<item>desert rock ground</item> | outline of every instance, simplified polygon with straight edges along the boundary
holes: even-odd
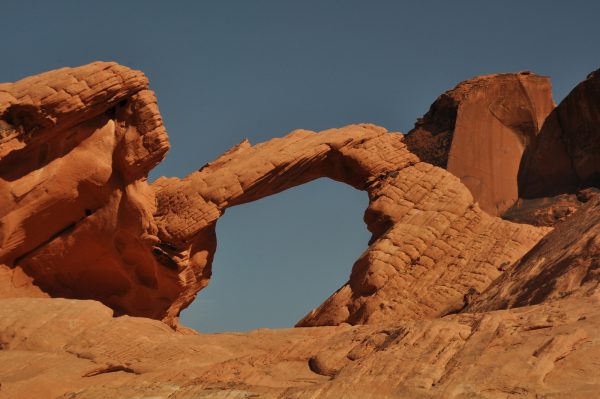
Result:
[[[155,98],[143,73],[112,63],[98,62],[82,67],[60,69],[0,86],[0,397],[13,398],[405,398],[590,398],[600,392],[600,312],[597,223],[600,207],[597,186],[599,114],[598,72],[592,74],[554,109],[548,78],[525,72],[472,78],[440,96],[407,136],[367,123],[317,132],[297,130],[284,137],[253,145],[246,140],[185,178],[164,177],[149,185],[146,174],[163,158],[170,147]],[[220,334],[200,334],[178,324],[178,315],[210,281],[216,245],[215,225],[228,207],[253,201],[323,176],[367,192],[370,201],[363,218],[372,236],[368,248],[350,268],[348,281],[327,300],[299,321],[296,328]]]

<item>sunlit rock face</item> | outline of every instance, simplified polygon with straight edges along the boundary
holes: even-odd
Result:
[[[77,68],[65,68],[0,86],[0,396],[12,398],[201,397],[331,398],[417,398],[516,397],[588,398],[600,391],[599,239],[600,198],[596,181],[597,72],[589,76],[552,112],[548,79],[528,73],[493,75],[472,79],[439,97],[408,137],[368,123],[317,132],[297,130],[284,137],[251,146],[246,140],[185,178],[162,178],[149,185],[145,176],[164,157],[169,145],[156,102],[144,74],[113,63],[100,62]],[[349,281],[297,324],[313,327],[211,335],[202,335],[178,325],[178,315],[210,281],[212,261],[216,250],[215,225],[227,207],[254,201],[324,176],[366,192],[370,201],[363,218],[372,236],[367,249],[349,269]],[[517,174],[521,199],[515,195]]]
[[[100,62],[77,68],[65,68],[10,83],[0,85],[0,110],[2,131],[0,149],[0,262],[26,273],[41,290],[52,296],[97,299],[110,306],[120,314],[132,314],[161,319],[179,287],[177,274],[156,261],[151,248],[157,243],[157,228],[152,216],[155,205],[154,193],[146,183],[146,175],[165,155],[169,146],[153,92],[148,89],[148,81],[142,73],[113,63]]]
[[[420,160],[406,147],[404,136],[373,125],[354,125],[317,133],[303,130],[254,146],[245,141],[184,179],[162,178],[149,187],[145,179],[149,170],[162,159],[169,146],[155,100],[142,73],[113,64],[98,63],[83,67],[55,71],[3,86],[3,205],[1,261],[11,267],[20,267],[43,291],[53,296],[99,299],[120,314],[154,317],[175,326],[179,314],[209,282],[216,245],[215,223],[227,207],[253,201],[320,177],[328,177],[368,192],[370,203],[364,219],[373,235],[369,247],[351,268],[350,279],[323,304],[300,321],[298,325],[360,324],[438,316],[461,309],[466,293],[483,291],[508,265],[516,261],[544,235],[544,229],[507,222],[483,213],[467,188],[453,174]]]
[[[177,312],[194,298],[197,291],[208,284],[215,247],[215,222],[226,208],[261,198],[320,177],[328,177],[368,192],[370,203],[365,213],[365,221],[372,236],[369,247],[354,264],[349,280],[324,303],[299,322],[299,326],[376,323],[388,320],[401,320],[440,316],[461,308],[467,291],[483,291],[501,272],[502,268],[518,259],[542,237],[545,230],[527,225],[514,224],[488,215],[479,209],[468,189],[454,176],[441,168],[422,162],[408,150],[401,135],[373,125],[353,125],[318,133],[298,130],[282,138],[252,146],[246,141],[184,179],[162,179],[153,184],[158,202],[156,217],[160,238],[169,255],[187,272],[188,291],[181,296],[183,302],[174,304],[173,311]]]
[[[587,78],[576,86],[547,118],[540,133],[533,141],[523,156],[519,177],[519,193],[522,198],[533,198],[553,196],[563,193],[572,193],[583,188],[600,186],[600,69],[589,74]]]
[[[522,154],[528,144],[536,137],[545,119],[554,107],[549,78],[528,72],[486,75],[462,82],[436,99],[426,114],[416,122],[414,129],[407,134],[406,143],[411,151],[417,154],[422,160],[444,168],[461,179],[462,183],[466,185],[482,209],[492,216],[500,215],[518,200],[517,177]]]

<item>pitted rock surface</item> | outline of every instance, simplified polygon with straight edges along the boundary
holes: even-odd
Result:
[[[546,233],[545,229],[503,221],[480,210],[469,191],[456,177],[441,168],[422,162],[408,150],[401,135],[373,125],[353,125],[318,133],[300,130],[286,136],[253,146],[245,141],[202,169],[182,179],[162,179],[152,184],[157,193],[158,207],[155,215],[165,252],[185,273],[188,291],[182,294],[180,303],[173,303],[173,317],[193,299],[197,291],[208,284],[216,245],[215,228],[217,220],[226,208],[255,200],[320,177],[328,177],[368,192],[370,203],[365,213],[366,226],[373,235],[369,247],[354,264],[349,281],[320,306],[300,321],[299,326],[378,323],[384,320],[401,320],[440,316],[462,308],[465,294],[471,290],[481,292],[510,265],[530,249]]]
[[[0,116],[3,131],[0,148],[0,263],[25,272],[33,281],[34,285],[51,296],[97,299],[112,307],[120,314],[126,313],[161,318],[178,288],[177,275],[157,262],[152,254],[152,247],[157,241],[157,230],[152,215],[155,205],[154,193],[145,181],[148,171],[162,160],[169,147],[168,140],[153,92],[148,89],[148,82],[143,73],[112,63],[97,62],[83,67],[59,69],[13,83],[0,84]],[[6,278],[11,290],[15,288],[14,278]]]

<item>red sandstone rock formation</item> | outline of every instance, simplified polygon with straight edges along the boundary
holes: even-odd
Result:
[[[12,267],[21,267],[41,289],[53,296],[98,299],[118,312],[161,319],[175,326],[178,315],[208,283],[216,245],[215,222],[227,207],[249,202],[320,177],[328,177],[367,192],[371,201],[364,218],[373,236],[370,247],[354,265],[349,282],[320,307],[301,321],[300,325],[370,324],[385,320],[439,316],[462,308],[464,295],[471,290],[482,292],[506,267],[518,259],[542,237],[544,231],[531,226],[511,224],[481,212],[466,188],[450,173],[422,162],[406,149],[402,136],[371,125],[358,125],[316,133],[303,130],[253,147],[246,141],[185,179],[161,179],[150,188],[144,180],[148,171],[166,152],[168,145],[154,99],[142,74],[117,65],[100,63],[86,67],[56,71],[3,86],[6,99],[2,114],[7,131],[3,167],[2,247],[0,261]]]
[[[174,399],[240,397],[318,399],[409,398],[575,398],[594,398],[600,389],[597,361],[600,357],[600,303],[598,298],[568,299],[505,311],[455,315],[443,318],[378,325],[301,328],[276,330],[262,329],[243,334],[237,333],[190,335],[178,334],[160,322],[143,318],[111,317],[111,310],[97,302],[56,299],[20,298],[0,300],[0,382],[0,396],[4,398],[103,398],[166,397]]]
[[[208,283],[216,245],[215,228],[217,220],[226,208],[261,198],[320,177],[328,177],[368,192],[370,203],[365,215],[366,226],[373,234],[370,245],[353,266],[349,281],[319,307],[299,322],[299,326],[378,323],[384,321],[440,316],[463,308],[464,295],[471,290],[481,292],[509,265],[518,259],[542,237],[545,230],[526,225],[513,224],[488,215],[481,211],[464,185],[447,171],[419,161],[404,145],[403,136],[372,125],[354,125],[318,133],[298,130],[283,138],[252,146],[245,141],[202,169],[181,180],[175,178],[159,180],[153,185],[157,193],[158,207],[155,215],[163,248],[168,256],[178,265],[186,282],[180,301],[174,303],[171,309],[173,317],[194,298],[195,294]]]
[[[160,318],[170,303],[169,297],[178,292],[177,275],[154,260],[151,247],[158,241],[152,216],[155,195],[145,182],[146,173],[163,158],[169,146],[154,95],[148,88],[148,81],[142,73],[113,63],[95,63],[81,68],[65,68],[0,86],[0,112],[2,123],[0,151],[0,263],[21,269],[44,291],[53,296],[98,299],[119,312]]]
[[[586,80],[577,85],[548,117],[541,131],[524,153],[519,174],[519,195],[524,198],[546,197],[564,193],[574,192],[582,188],[600,185],[600,69],[588,75]]]
[[[488,288],[467,311],[484,311],[526,306],[566,297],[579,297],[600,296],[600,198],[594,197],[573,214],[557,225],[554,230],[541,240],[538,245],[526,254],[520,261],[513,265]]]
[[[595,74],[578,86],[547,120],[539,136],[534,137],[549,103],[547,80],[531,75],[497,75],[475,79],[442,96],[408,137],[371,125],[354,125],[317,133],[303,130],[254,146],[245,141],[186,178],[164,178],[148,186],[145,175],[166,154],[168,143],[154,97],[143,74],[112,63],[97,63],[79,68],[65,68],[0,87],[0,398],[219,397],[312,398],[418,397],[422,398],[507,397],[590,398],[600,390],[597,360],[600,356],[599,267],[598,223],[600,200],[594,188],[571,194],[575,187],[595,185],[594,133],[598,128]],[[364,219],[372,235],[370,245],[353,266],[348,283],[298,323],[303,326],[336,326],[257,331],[244,334],[201,335],[154,320],[117,315],[143,315],[176,325],[178,314],[209,281],[216,244],[215,223],[227,208],[267,196],[320,177],[328,177],[367,192],[370,201]],[[482,162],[467,145],[475,127],[484,132],[471,142],[490,148],[495,143],[534,143],[526,151],[520,189],[528,193],[527,179],[540,177],[530,192],[551,198],[521,199],[505,215],[515,220],[553,228],[514,223],[486,214],[476,202],[488,198],[498,212],[515,199],[511,183],[492,191],[469,189],[451,173],[453,155],[467,171]],[[556,134],[567,136],[563,150],[572,162],[572,169],[544,171],[530,160],[549,163],[545,149],[557,150]],[[508,175],[494,167],[480,169],[480,181],[508,180]],[[500,158],[512,164],[523,148],[512,146],[508,154],[489,152],[493,162]],[[104,302],[60,299],[56,295]]]
[[[518,200],[517,176],[522,153],[539,131],[546,117],[554,107],[549,79],[529,72],[522,73],[486,75],[463,82],[440,96],[431,106],[430,110],[415,123],[415,128],[407,134],[405,142],[411,151],[418,155],[422,160],[444,168],[458,177],[470,190],[482,209],[492,215],[500,215]]]

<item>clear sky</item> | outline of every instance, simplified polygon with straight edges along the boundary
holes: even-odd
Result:
[[[591,71],[600,67],[600,54],[598,50],[600,1],[410,1],[124,1],[2,1],[0,81],[11,81],[57,67],[81,65],[96,60],[111,60],[145,71],[155,92],[173,146],[168,156],[151,174],[151,180],[161,175],[184,177],[246,137],[255,144],[298,128],[318,130],[368,121],[396,131],[408,131],[440,93],[475,75],[526,70],[551,76],[557,103]],[[230,209],[217,225],[219,245],[214,264],[213,282],[182,315],[183,322],[202,331],[246,330],[251,328],[290,326],[347,280],[354,259],[364,250],[369,236],[361,219],[367,203],[366,194],[332,181],[320,180],[260,201]]]

